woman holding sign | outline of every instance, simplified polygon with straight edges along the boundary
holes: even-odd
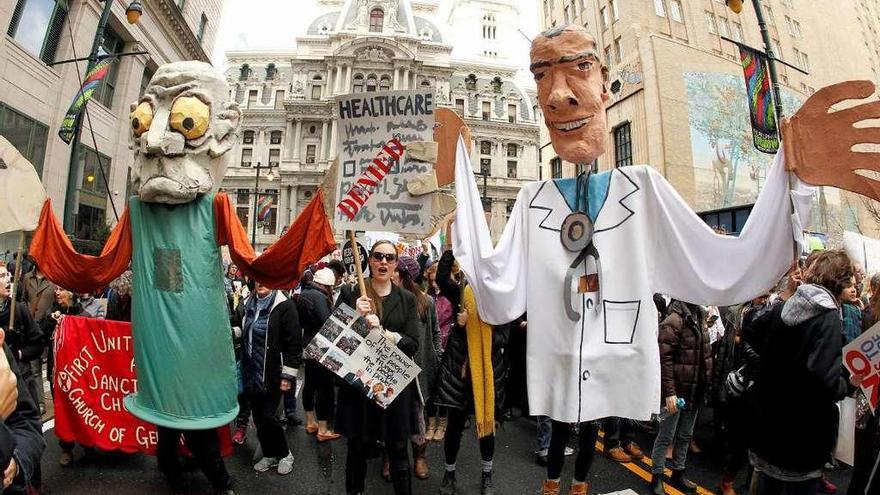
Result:
[[[349,440],[346,464],[346,494],[360,494],[364,492],[367,458],[378,454],[377,441],[382,440],[391,463],[391,475],[395,495],[408,495],[412,493],[409,459],[407,445],[411,435],[418,432],[417,418],[413,414],[414,403],[417,399],[415,385],[410,382],[384,410],[360,390],[350,386],[343,386],[339,389],[336,430]],[[410,293],[393,285],[391,280],[398,263],[396,247],[389,241],[383,240],[374,244],[369,254],[370,277],[365,281],[366,294],[361,295],[358,287],[344,287],[337,303],[356,308],[374,331],[379,331],[409,357],[413,357],[418,350],[419,324],[415,297]]]

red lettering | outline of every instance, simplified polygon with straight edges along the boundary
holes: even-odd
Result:
[[[359,210],[359,205],[352,200],[348,199],[344,199],[337,205],[337,209],[341,211],[349,220],[353,220],[355,216]]]
[[[388,142],[384,147],[383,145],[383,151],[391,157],[393,161],[397,161],[402,155],[405,150],[404,146],[401,143],[396,137]]]
[[[872,410],[876,412],[878,404],[878,398],[880,398],[880,374],[873,374],[862,382],[861,386],[869,399]]]
[[[374,158],[373,163],[377,166],[386,174],[391,170],[391,165],[386,161],[379,158]]]
[[[366,202],[370,195],[369,191],[356,186],[355,186],[349,191],[348,196],[352,198],[359,206],[363,206]]]
[[[845,357],[845,363],[853,375],[861,375],[869,373],[871,370],[871,364],[867,357],[861,352],[857,350],[850,350]],[[855,364],[858,363],[858,366]]]

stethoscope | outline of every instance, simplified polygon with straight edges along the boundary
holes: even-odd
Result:
[[[569,319],[575,322],[580,319],[580,311],[573,307],[573,296],[572,283],[580,266],[589,258],[593,258],[597,271],[597,275],[601,278],[601,268],[599,254],[593,243],[594,225],[588,214],[589,208],[589,181],[595,171],[592,163],[585,173],[578,174],[576,181],[576,194],[575,211],[568,215],[563,222],[560,233],[562,245],[569,251],[579,253],[567,270],[563,288],[566,314]],[[598,300],[601,301],[601,282],[598,289]],[[599,311],[599,303],[592,306],[595,311]],[[581,200],[582,190],[584,195],[583,208]]]

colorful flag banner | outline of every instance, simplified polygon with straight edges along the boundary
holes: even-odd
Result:
[[[258,220],[264,222],[268,221],[274,201],[273,195],[268,194],[264,194],[259,197],[258,204]]]
[[[744,73],[753,133],[753,139],[755,147],[762,152],[773,154],[777,152],[779,145],[779,139],[777,127],[777,118],[771,92],[770,78],[765,55],[756,51],[740,45],[739,50]]]
[[[111,64],[116,61],[115,55],[101,59],[87,74],[81,88],[77,93],[62,122],[59,131],[59,136],[66,144],[70,144],[73,138],[77,118],[100,85],[103,79],[109,71]]]

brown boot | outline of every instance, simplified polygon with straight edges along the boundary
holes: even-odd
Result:
[[[611,459],[617,462],[622,463],[627,463],[632,462],[631,456],[626,453],[623,448],[618,446],[611,449],[606,452],[606,456]]]
[[[447,417],[440,417],[438,420],[437,427],[434,434],[433,439],[435,441],[440,442],[444,440],[446,430],[447,426]]]
[[[306,421],[305,429],[308,434],[315,434],[319,431],[319,427],[318,423],[316,419],[316,413],[313,411],[305,411],[305,415]]]
[[[588,495],[590,484],[586,482],[571,481],[572,483],[569,494],[572,495]]]
[[[415,477],[421,480],[425,480],[429,478],[429,471],[426,458],[427,440],[423,444],[419,445],[413,442],[412,446],[414,454],[414,473]]]
[[[546,479],[543,481],[541,495],[560,495],[560,482]]]
[[[427,441],[433,441],[436,433],[437,425],[437,417],[429,417],[425,437]]]

